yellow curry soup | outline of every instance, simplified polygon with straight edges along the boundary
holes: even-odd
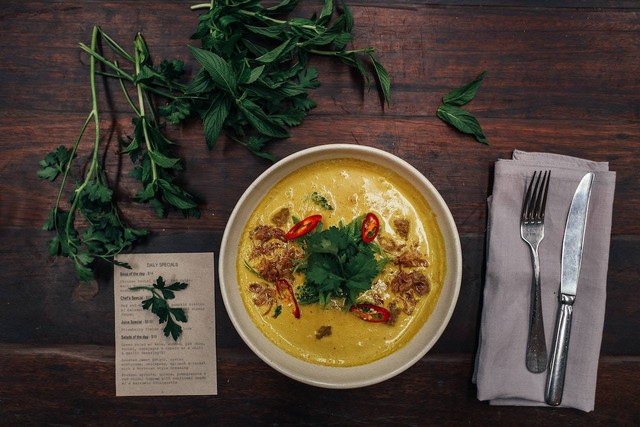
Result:
[[[284,178],[266,194],[250,217],[241,237],[237,259],[238,285],[246,310],[260,331],[277,346],[294,357],[313,363],[330,366],[354,366],[369,363],[391,354],[409,341],[427,320],[438,300],[446,271],[444,242],[434,214],[426,202],[412,187],[410,183],[386,168],[356,159],[336,159],[317,162],[302,168]],[[359,293],[357,302],[382,307],[391,314],[389,320],[379,323],[364,321],[345,307],[345,298],[333,297],[326,303],[299,304],[299,317],[294,316],[294,302],[275,285],[281,279],[287,280],[296,295],[304,288],[305,272],[296,270],[297,263],[304,261],[305,249],[298,239],[290,240],[283,237],[295,221],[314,215],[322,215],[322,230],[341,227],[373,212],[379,221],[379,232],[372,244],[378,249],[377,258],[385,268],[370,282],[371,289]]]

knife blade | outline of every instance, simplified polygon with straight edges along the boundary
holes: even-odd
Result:
[[[587,173],[581,180],[575,192],[568,212],[562,248],[561,280],[558,312],[545,390],[545,400],[548,405],[557,406],[561,404],[564,387],[574,301],[575,301],[583,251],[588,209],[592,185],[594,178],[594,173]]]

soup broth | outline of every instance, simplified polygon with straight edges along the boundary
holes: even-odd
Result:
[[[369,363],[391,354],[409,341],[428,319],[438,300],[446,271],[444,242],[434,214],[425,200],[415,191],[410,183],[386,168],[356,159],[336,159],[317,162],[297,170],[275,185],[264,197],[250,217],[241,237],[237,260],[239,290],[249,316],[267,338],[292,356],[313,363],[330,366],[354,366]],[[342,227],[371,212],[379,219],[379,232],[371,244],[376,248],[376,259],[383,268],[371,283],[371,288],[358,295],[357,302],[383,307],[391,316],[385,322],[372,322],[363,320],[351,311],[344,298],[334,297],[326,303],[298,304],[299,316],[294,315],[296,301],[275,283],[282,278],[288,281],[294,294],[299,296],[306,279],[304,267],[306,253],[304,243],[297,239],[290,240],[283,237],[296,221],[314,215],[322,215],[321,225],[313,233],[333,227]]]

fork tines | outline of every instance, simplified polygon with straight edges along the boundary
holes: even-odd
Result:
[[[528,187],[522,209],[522,222],[529,223],[542,222],[544,219],[545,210],[550,178],[550,170],[545,171],[535,171]]]

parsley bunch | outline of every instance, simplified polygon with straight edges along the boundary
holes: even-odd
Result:
[[[171,91],[180,89],[173,81],[181,74],[181,64],[175,61],[171,62],[165,61],[157,67],[153,65],[146,45],[140,34],[135,38],[133,55],[127,52],[97,26],[93,29],[90,47],[81,43],[81,49],[90,54],[90,88],[92,107],[71,149],[61,146],[48,154],[39,164],[38,177],[52,182],[61,177],[57,198],[42,228],[55,233],[48,246],[50,255],[68,257],[73,261],[78,278],[89,282],[93,277],[94,261],[101,259],[118,265],[127,266],[113,258],[131,246],[141,237],[146,235],[148,231],[132,228],[123,222],[112,190],[103,169],[101,157],[105,150],[102,144],[96,85],[96,76],[102,75],[119,80],[125,98],[134,112],[134,135],[122,152],[129,154],[135,166],[131,174],[142,183],[143,188],[135,197],[138,201],[148,202],[161,217],[171,208],[179,209],[186,215],[199,215],[194,197],[174,183],[174,174],[181,169],[181,161],[171,154],[172,142],[164,137],[152,107],[152,95],[172,96]],[[91,124],[94,129],[93,145],[90,158],[84,168],[84,176],[76,177],[73,172],[79,146]],[[128,63],[133,70],[127,72],[117,60],[108,60],[98,47],[100,40],[104,41],[119,59]],[[63,206],[63,196],[68,186],[74,186],[67,206]],[[102,64],[107,71],[98,70],[97,64]]]
[[[162,126],[157,117],[153,107],[152,95],[174,99],[180,97],[185,88],[175,81],[184,74],[184,64],[177,60],[163,60],[159,66],[154,66],[148,47],[141,34],[137,34],[134,40],[134,55],[130,54],[97,27],[100,35],[120,58],[130,63],[132,70],[127,72],[116,60],[109,61],[93,48],[80,44],[81,48],[106,66],[115,73],[100,73],[119,80],[123,95],[128,102],[135,116],[132,120],[134,127],[133,135],[128,141],[124,141],[125,148],[120,153],[129,155],[134,165],[131,175],[141,183],[143,188],[136,194],[135,199],[141,202],[149,203],[160,217],[164,217],[169,209],[178,209],[186,216],[200,217],[195,197],[184,190],[174,183],[175,172],[182,170],[182,161],[170,153],[175,143],[166,138],[162,132]],[[129,92],[126,83],[132,84],[133,98]]]
[[[133,291],[146,290],[151,291],[151,297],[142,301],[142,305],[143,309],[149,310],[158,316],[160,324],[166,323],[163,331],[165,336],[171,335],[176,342],[182,332],[182,327],[176,322],[187,322],[187,316],[182,308],[170,307],[168,300],[175,299],[175,292],[185,289],[189,284],[181,282],[175,282],[167,286],[165,281],[160,275],[151,286],[139,286],[129,288]]]
[[[190,51],[201,67],[181,97],[172,99],[161,111],[171,123],[178,123],[194,112],[202,118],[206,143],[211,149],[221,133],[243,145],[256,155],[274,160],[263,148],[267,142],[290,137],[288,128],[298,126],[316,104],[307,94],[319,85],[317,69],[307,65],[310,55],[332,56],[358,70],[369,87],[371,79],[365,60],[370,62],[385,101],[389,103],[390,83],[388,73],[374,55],[374,47],[348,50],[347,46],[352,39],[353,17],[344,1],[339,13],[332,0],[325,0],[321,12],[309,18],[289,17],[298,4],[298,0],[282,0],[272,7],[263,7],[260,0],[213,0],[209,3],[193,6],[194,10],[209,9],[199,17],[199,23],[192,38],[201,41],[201,48],[190,47]]]
[[[376,244],[364,242],[361,237],[361,227],[364,216],[360,216],[347,225],[333,226],[325,230],[309,233],[301,238],[305,253],[305,257],[295,270],[305,273],[305,282],[298,292],[297,297],[299,302],[303,304],[319,303],[326,306],[332,297],[345,298],[345,309],[356,304],[356,300],[361,293],[371,288],[373,280],[382,271],[387,260],[376,256],[381,253],[381,249]]]

